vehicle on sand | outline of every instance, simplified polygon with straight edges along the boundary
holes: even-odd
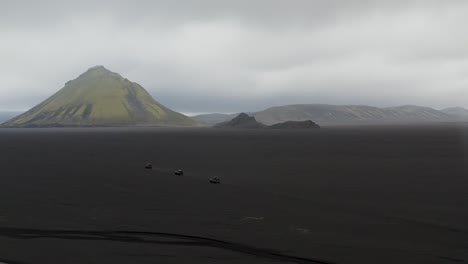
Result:
[[[216,176],[211,178],[210,178],[209,182],[213,184],[220,184],[220,178]]]

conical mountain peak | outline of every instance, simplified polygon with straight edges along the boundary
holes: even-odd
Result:
[[[107,69],[102,65],[97,65],[95,66],[94,66],[88,69],[88,71],[99,70],[103,70],[110,71]]]
[[[78,78],[91,75],[97,77],[108,76],[121,79],[124,79],[121,75],[115,72],[109,70],[103,66],[102,65],[99,65],[92,67],[78,77]]]
[[[155,100],[151,96],[143,87],[122,77],[122,76],[107,69],[103,66],[96,66],[89,69],[77,78],[66,83],[61,90],[40,104],[23,114],[7,122],[4,126],[28,127],[55,126],[118,126],[141,125],[197,125],[197,122],[179,113],[172,111]]]

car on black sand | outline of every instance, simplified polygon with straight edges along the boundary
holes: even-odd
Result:
[[[221,182],[220,183],[220,178],[216,176],[211,178],[210,178],[209,182],[213,184],[220,184]]]

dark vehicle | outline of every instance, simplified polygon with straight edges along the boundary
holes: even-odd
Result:
[[[174,170],[174,175],[180,176],[184,175],[184,174],[183,170],[176,170],[175,172]]]
[[[152,169],[152,165],[153,164],[149,163],[145,165],[145,169]]]
[[[220,184],[221,182],[220,183],[220,178],[216,176],[211,178],[210,178],[209,182],[213,184]]]

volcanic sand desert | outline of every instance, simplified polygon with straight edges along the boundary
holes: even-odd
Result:
[[[15,263],[354,263],[463,263],[468,261],[468,126],[456,123],[417,126],[327,127],[317,130],[240,130],[196,128],[86,128],[34,129],[0,129],[0,262]],[[219,176],[222,184],[209,184],[208,178]],[[172,175],[175,169],[184,169],[184,176]],[[149,162],[153,163],[153,170],[143,168]]]

